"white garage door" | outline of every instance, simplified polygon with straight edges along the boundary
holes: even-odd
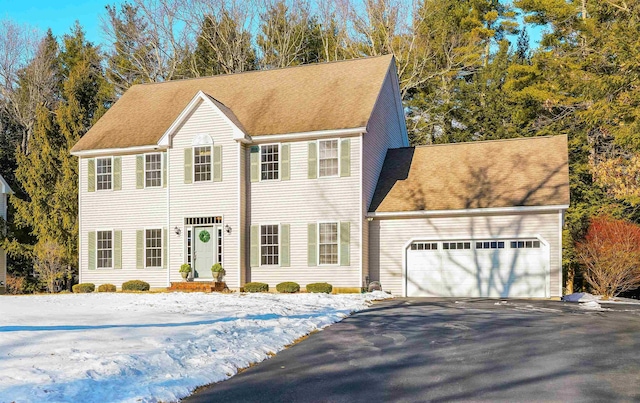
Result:
[[[407,296],[472,297],[546,297],[548,255],[546,247],[537,239],[488,240],[427,241],[413,242],[407,251]]]

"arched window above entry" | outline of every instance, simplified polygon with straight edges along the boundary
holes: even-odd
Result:
[[[194,137],[192,144],[194,146],[200,146],[213,145],[213,141],[210,135],[206,134],[199,134]]]

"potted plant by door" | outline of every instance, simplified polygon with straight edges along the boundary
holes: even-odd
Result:
[[[191,273],[192,269],[190,265],[191,264],[186,263],[184,264],[182,264],[179,270],[183,279],[185,282],[188,281],[189,274]]]
[[[213,278],[215,282],[220,282],[225,273],[225,271],[220,263],[215,263],[211,268]]]

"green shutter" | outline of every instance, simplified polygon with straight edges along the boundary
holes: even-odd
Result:
[[[167,228],[163,228],[163,235],[162,233],[163,239],[163,249],[162,264],[162,268],[165,269],[168,267],[167,261],[168,257],[168,232]]]
[[[114,233],[114,269],[122,269],[122,231],[116,230]]]
[[[222,181],[222,146],[213,146],[213,181],[218,182]]]
[[[96,176],[95,167],[95,159],[88,159],[87,162],[87,191],[90,192],[95,192],[96,181],[95,174]]]
[[[188,184],[192,183],[192,177],[193,171],[192,173],[193,168],[192,167],[193,153],[192,148],[185,148],[184,151],[184,184]]]
[[[290,224],[281,224],[280,227],[281,234],[280,235],[280,267],[290,267]]]
[[[251,225],[250,254],[250,267],[259,267],[259,225]]]
[[[340,222],[340,266],[350,266],[350,222]]]
[[[96,232],[91,231],[93,232],[88,232],[88,269],[91,270],[95,270],[96,268]]]
[[[114,182],[113,187],[114,191],[118,191],[122,189],[122,161],[121,157],[114,157],[113,160],[113,180]]]
[[[308,142],[308,178],[313,179],[317,178],[317,142]]]
[[[346,177],[350,176],[351,169],[350,158],[351,149],[350,146],[350,139],[341,139],[340,156],[340,177]]]
[[[136,266],[139,270],[144,268],[144,237],[143,230],[137,230],[136,233]]]
[[[168,180],[167,173],[167,152],[163,152],[165,153],[162,153],[162,179],[163,187],[167,187]]]
[[[260,147],[258,146],[251,146],[250,151],[250,178],[251,182],[258,182],[260,175],[259,169]]]
[[[281,180],[290,180],[290,144],[282,144],[281,147]]]
[[[317,266],[317,223],[309,223],[308,226],[308,266]]]
[[[140,189],[144,188],[144,167],[145,163],[144,158],[146,158],[142,155],[137,155],[136,158],[136,189]]]

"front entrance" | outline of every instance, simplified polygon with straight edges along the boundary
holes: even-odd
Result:
[[[223,232],[222,217],[199,217],[197,218],[185,218],[185,226],[186,234],[185,241],[186,263],[190,264],[193,270],[193,278],[197,280],[210,281],[213,279],[211,268],[216,263],[223,263]]]
[[[214,227],[207,226],[207,227],[194,227],[195,240],[194,257],[193,255],[194,267],[194,278],[203,279],[212,279],[211,267],[215,264],[214,252],[215,248],[215,244]]]

